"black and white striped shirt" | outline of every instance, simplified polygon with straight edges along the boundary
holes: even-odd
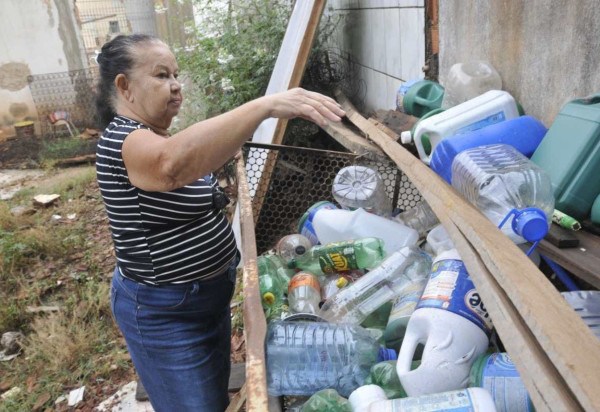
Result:
[[[130,181],[122,158],[121,151],[124,139],[134,130],[147,127],[140,123],[122,116],[116,116],[103,133],[97,145],[96,162],[97,179],[107,212],[119,268],[122,275],[136,281],[153,285],[180,283],[209,278],[224,271],[235,255],[237,250],[234,236],[230,226],[222,212],[212,206],[212,190],[217,183],[212,174],[189,185],[167,192],[148,192],[133,186]]]

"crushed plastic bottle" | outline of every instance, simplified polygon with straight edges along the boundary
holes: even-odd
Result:
[[[384,216],[389,216],[392,211],[392,205],[390,200],[386,193],[384,183],[376,170],[363,166],[355,165],[343,168],[339,171],[334,180],[332,191],[335,200],[345,209],[353,210],[358,208],[362,208],[369,212]]]

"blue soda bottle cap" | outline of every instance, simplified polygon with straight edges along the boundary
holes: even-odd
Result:
[[[545,213],[541,210],[537,208],[527,208],[519,211],[518,210],[512,223],[512,228],[514,232],[530,242],[535,242],[544,238],[548,231],[548,222]]]
[[[397,354],[394,349],[392,349],[386,348],[382,346],[379,350],[378,361],[379,362],[391,360],[397,360]]]

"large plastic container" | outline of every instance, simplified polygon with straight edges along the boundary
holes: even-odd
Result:
[[[351,210],[362,208],[368,211],[379,215],[386,216],[391,215],[392,209],[391,201],[386,193],[384,183],[377,171],[369,167],[357,165],[353,165],[341,169],[337,174],[334,180],[332,188],[332,193],[334,198],[342,208]]]
[[[456,155],[463,151],[474,147],[493,144],[506,144],[511,146],[527,157],[531,157],[543,138],[547,131],[544,125],[536,119],[530,116],[523,116],[501,122],[473,131],[447,137],[438,144],[432,154],[430,166],[434,171],[451,184],[452,168],[452,163]]]
[[[502,228],[503,232],[518,244],[528,241],[534,242],[543,238],[549,229],[554,209],[554,201],[550,179],[545,172],[511,146],[505,145],[489,145],[466,150],[455,156],[452,168],[452,184],[461,194],[484,214],[498,227],[508,217]]]
[[[375,269],[369,272],[336,294],[325,302],[318,314],[322,318],[330,322],[360,324],[373,312],[383,305],[399,296],[414,283],[419,283],[427,278],[431,263],[430,258],[416,247],[406,247],[396,252],[389,257]]]
[[[528,393],[522,381],[514,363],[506,353],[495,353],[483,355],[476,360],[471,369],[469,386],[485,388],[491,394],[498,412],[533,412],[534,408]]]
[[[373,365],[384,360],[396,359],[395,351],[381,347],[371,333],[359,326],[341,325],[322,322],[299,322],[274,321],[269,323],[266,338],[267,384],[269,394],[273,396],[288,395],[309,396],[322,389],[336,389],[340,395],[347,397],[353,390],[362,385]]]
[[[532,156],[532,160],[548,173],[552,182],[557,209],[575,218],[582,219],[588,217],[592,204],[600,191],[600,122],[600,94],[587,98],[574,100],[566,104],[556,117],[544,139]]]
[[[336,205],[328,201],[320,201],[311,206],[302,216],[299,220],[298,227],[298,232],[304,236],[309,239],[313,246],[320,243],[312,225],[312,220],[317,211],[323,209],[337,209]]]
[[[517,105],[513,97],[508,92],[497,90],[491,90],[479,96],[419,122],[412,136],[421,160],[429,165],[431,158],[431,153],[427,153],[424,148],[424,138],[427,134],[432,152],[439,142],[446,137],[476,130],[507,120],[515,118],[519,116]]]
[[[449,71],[445,83],[446,89],[441,106],[442,108],[447,109],[462,103],[482,94],[490,90],[498,90],[502,89],[502,80],[498,73],[490,63],[478,60],[461,63],[457,63],[452,66]]]
[[[439,83],[428,80],[422,80],[412,85],[403,97],[403,104],[404,112],[417,117],[421,117],[432,110],[440,108],[441,106],[444,95],[444,87],[439,84]]]
[[[330,210],[324,209],[317,212],[313,218],[313,225],[315,232],[322,243],[327,243],[371,237],[376,237],[383,240],[383,245],[387,256],[404,247],[416,244],[419,238],[417,231],[398,222],[368,212],[361,208],[352,211],[346,210]]]
[[[491,320],[480,297],[475,288],[457,251],[453,249],[441,253],[434,261],[430,278],[415,311],[410,318],[397,363],[397,371],[403,387],[409,396],[417,396],[465,388],[468,383],[470,368],[477,357],[486,351],[489,343],[488,336],[492,328]],[[418,369],[411,370],[411,363],[419,343],[425,344]]]
[[[591,221],[596,224],[600,224],[600,193],[596,198],[592,206],[591,215]]]
[[[421,281],[416,281],[405,287],[401,295],[394,300],[392,307],[384,333],[384,340],[387,347],[399,351],[403,340],[410,317],[414,312],[429,278],[424,276]]]
[[[365,385],[355,390],[350,396],[349,399],[353,412],[432,412],[436,411],[451,412],[496,412],[494,402],[489,392],[481,388],[469,388],[467,389],[399,399],[388,400],[385,395],[384,391],[379,387],[375,385]]]

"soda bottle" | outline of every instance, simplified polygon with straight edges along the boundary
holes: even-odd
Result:
[[[283,282],[285,286],[284,290],[286,290],[292,277],[295,273],[295,271],[289,268],[287,263],[277,254],[264,254],[266,255],[259,256],[257,260],[258,265],[259,261],[264,259],[268,260],[275,266],[277,273],[279,277]]]
[[[310,313],[314,314],[318,311],[321,298],[320,284],[318,278],[314,275],[308,272],[301,271],[293,276],[289,284],[288,291],[288,298],[290,311],[293,313]]]
[[[371,269],[377,266],[383,261],[385,254],[382,241],[377,238],[365,238],[361,239],[331,243],[324,245],[313,246],[307,253],[298,256],[290,262],[290,267],[308,271],[316,275],[321,275],[327,273],[346,271],[354,269]]]
[[[330,298],[334,295],[341,289],[342,289],[360,277],[364,275],[364,272],[359,270],[351,270],[353,271],[342,272],[328,275],[323,278],[323,282],[321,292],[321,296],[323,302]]]
[[[511,146],[500,144],[477,147],[466,150],[456,156],[452,165],[452,184],[462,195],[485,215],[497,226],[503,224],[502,231],[517,244],[538,241],[545,236],[549,228],[554,210],[554,199],[551,181],[548,174]]]
[[[341,169],[335,177],[332,189],[332,193],[335,200],[345,209],[353,210],[358,208],[362,208],[370,212],[383,216],[390,216],[392,209],[392,205],[390,200],[386,193],[384,183],[377,171],[364,166],[354,165]]]
[[[396,353],[379,345],[370,332],[358,326],[332,324],[325,322],[287,321],[273,321],[268,325],[266,339],[267,383],[268,393],[272,396],[290,395],[301,396],[309,396],[322,389],[335,389],[341,395],[346,397],[363,383],[373,365],[384,360],[395,359]]]
[[[291,234],[280,239],[276,246],[276,252],[282,259],[287,264],[293,260],[298,258],[298,256],[304,255],[313,245],[308,238],[300,234]]]
[[[325,389],[315,393],[301,406],[300,412],[353,412],[347,399],[339,395],[335,389]]]
[[[431,265],[431,258],[415,246],[404,248],[394,253],[375,269],[369,272],[355,282],[340,291],[324,303],[318,315],[330,322],[359,324],[365,320],[367,316],[385,304],[403,293],[406,288],[417,282],[421,282],[428,277]]]
[[[424,237],[430,229],[439,224],[439,220],[427,202],[421,201],[416,204],[414,208],[406,210],[398,215],[394,219],[408,227],[412,228],[418,232],[420,237]]]
[[[283,283],[277,273],[277,269],[271,261],[267,259],[257,259],[258,272],[259,276],[259,287],[263,308],[265,309],[274,305],[284,300],[284,294],[285,288]]]

